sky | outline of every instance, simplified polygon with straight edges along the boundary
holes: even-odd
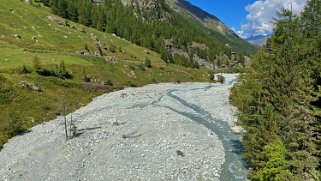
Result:
[[[272,33],[273,25],[272,20],[277,17],[277,11],[281,10],[283,6],[287,8],[291,7],[291,1],[292,3],[292,8],[295,13],[300,13],[302,10],[307,0],[188,0],[189,2],[214,15],[236,32],[240,37],[245,38],[253,36]]]

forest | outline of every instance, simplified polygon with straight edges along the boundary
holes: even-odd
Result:
[[[249,72],[241,76],[237,84],[232,91],[231,101],[239,110],[239,124],[243,126],[247,132],[244,136],[244,155],[248,162],[250,170],[250,180],[287,180],[291,181],[314,180],[320,180],[321,142],[321,118],[320,114],[321,102],[320,98],[321,78],[321,0],[309,0],[306,6],[301,14],[297,15],[290,9],[283,9],[274,23],[274,34],[263,48],[257,52],[253,62],[253,65]]]
[[[130,41],[136,44],[160,53],[163,60],[167,62],[182,65],[182,66],[198,68],[198,64],[193,59],[192,52],[204,59],[211,62],[215,61],[216,55],[223,53],[230,56],[232,51],[242,54],[250,54],[243,49],[248,47],[239,47],[234,50],[227,46],[226,37],[218,33],[201,26],[178,13],[173,11],[165,2],[164,0],[160,0],[157,7],[150,12],[138,11],[133,7],[124,6],[120,0],[106,0],[100,5],[96,5],[90,0],[39,0],[45,5],[50,7],[53,13],[67,19],[101,31],[111,33]],[[175,55],[169,50],[165,48],[164,39],[171,40],[174,45],[179,49],[185,51],[189,56]],[[196,42],[201,44],[205,44],[208,48],[206,51],[196,47],[191,47],[192,42]],[[164,12],[169,13],[169,19],[165,20],[161,20],[160,14]]]

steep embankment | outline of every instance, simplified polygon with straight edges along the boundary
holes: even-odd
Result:
[[[151,83],[185,81],[209,81],[208,70],[186,68],[181,66],[166,64],[157,53],[129,42],[111,34],[101,32],[55,16],[45,6],[31,5],[18,0],[7,0],[0,3],[0,132],[0,149],[7,139],[33,126],[61,115],[65,106],[67,113],[87,104],[94,97],[103,93],[124,88],[130,86],[141,86]],[[68,78],[60,76],[66,71],[72,75]],[[147,63],[150,59],[150,66],[142,63]]]
[[[0,153],[0,179],[19,180],[115,180],[228,180],[245,180],[247,172],[239,155],[238,143],[239,137],[231,133],[230,125],[234,124],[233,109],[228,102],[229,90],[235,79],[235,75],[227,75],[227,84],[192,83],[180,84],[162,84],[150,85],[140,88],[131,88],[101,96],[87,106],[80,109],[73,113],[74,121],[78,128],[77,136],[69,140],[65,140],[63,121],[61,117],[50,122],[39,125],[31,129],[29,133],[11,139]]]

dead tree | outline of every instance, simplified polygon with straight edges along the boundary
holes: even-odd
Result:
[[[62,105],[63,103],[62,107],[63,105],[63,111],[64,123],[65,131],[66,141],[68,138],[68,134],[67,121],[66,114],[67,110],[65,100],[63,100]]]

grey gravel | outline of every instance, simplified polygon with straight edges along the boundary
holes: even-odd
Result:
[[[179,84],[166,83],[146,86],[139,88],[131,88],[103,95],[94,99],[91,103],[73,113],[74,119],[78,128],[79,136],[66,141],[64,133],[64,128],[62,116],[56,119],[31,128],[29,133],[11,138],[0,153],[0,180],[29,180],[36,181],[53,180],[57,181],[64,180],[86,180],[90,181],[101,180],[219,180],[222,165],[225,159],[223,144],[213,132],[175,111],[194,113],[193,110],[184,106],[166,94],[170,90],[176,90],[175,95],[193,104],[197,105],[208,112],[215,118],[227,121],[231,126],[235,120],[233,115],[234,109],[229,105],[228,100],[230,84],[189,83]],[[225,75],[227,81],[233,81],[237,75]],[[178,151],[182,152],[183,156],[177,154]],[[213,86],[205,90],[209,86]]]

